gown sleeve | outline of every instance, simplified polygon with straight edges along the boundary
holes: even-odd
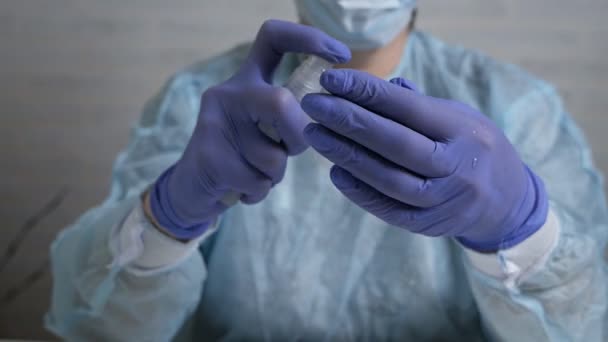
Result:
[[[207,274],[204,260],[197,247],[200,240],[183,244],[164,235],[150,225],[143,214],[140,195],[162,172],[179,158],[187,143],[198,114],[200,96],[203,90],[218,79],[212,75],[197,76],[191,72],[185,71],[172,78],[158,95],[148,102],[140,119],[133,129],[128,147],[118,156],[113,169],[110,194],[102,204],[88,211],[58,235],[51,248],[53,283],[51,306],[45,318],[45,327],[66,340],[113,341],[164,341],[172,339],[197,307]]]
[[[542,252],[527,255],[537,255],[539,259],[529,265],[534,265],[533,269],[519,269],[507,250],[493,255],[502,273],[490,275],[480,270],[471,258],[465,257],[469,279],[481,316],[486,336],[492,340],[501,341],[597,341],[605,339],[608,332],[608,279],[605,252],[608,229],[608,219],[602,177],[593,164],[590,151],[580,130],[565,110],[559,97],[551,86],[539,81],[538,86],[514,103],[508,111],[497,120],[526,163],[543,179],[550,198],[550,212],[551,230],[558,232],[555,241],[541,261]],[[542,234],[548,234],[544,226]]]

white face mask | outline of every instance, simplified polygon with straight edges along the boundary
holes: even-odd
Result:
[[[304,20],[342,41],[354,50],[362,50],[378,48],[392,41],[409,23],[416,4],[416,0],[295,0],[299,13]]]

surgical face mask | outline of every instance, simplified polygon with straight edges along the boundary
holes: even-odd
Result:
[[[302,19],[348,45],[352,50],[367,50],[382,47],[394,39],[409,23],[416,5],[416,0],[296,0],[296,5]]]

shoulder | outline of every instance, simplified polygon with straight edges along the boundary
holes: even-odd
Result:
[[[203,92],[208,88],[226,80],[234,74],[247,56],[251,44],[243,44],[206,60],[197,62],[175,73],[165,83],[157,94],[146,103],[140,122],[143,128],[157,124],[162,124],[165,129],[167,125],[189,132],[193,127],[200,105],[200,98]]]
[[[251,43],[243,43],[229,50],[205,60],[199,61],[191,65],[176,73],[171,79],[171,83],[178,83],[183,86],[186,85],[197,88],[202,91],[209,87],[222,82],[231,77],[239,68],[246,58],[251,47]]]
[[[519,102],[530,98],[535,94],[553,92],[552,86],[516,65],[499,61],[479,51],[456,45],[446,43],[428,34],[421,32],[416,32],[412,52],[417,58],[417,66],[421,71],[427,85],[425,89],[428,95],[454,99],[468,104],[475,107],[489,116],[495,117],[503,114]]]

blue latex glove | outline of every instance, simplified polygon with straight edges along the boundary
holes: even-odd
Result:
[[[350,51],[346,46],[315,28],[282,21],[271,20],[264,23],[259,32],[247,60],[233,77],[224,83],[208,89],[203,95],[197,125],[181,159],[161,175],[154,185],[150,194],[150,206],[155,219],[174,236],[181,239],[189,239],[201,235],[211,221],[228,208],[221,198],[232,193],[243,194],[239,199],[248,204],[257,203],[266,197],[272,186],[280,182],[284,174],[288,155],[299,154],[308,147],[301,133],[309,120],[292,94],[285,88],[272,86],[272,76],[284,53],[291,52],[314,54],[333,63],[345,63],[350,57]],[[278,143],[262,132],[259,127],[272,127],[282,143]]]
[[[462,103],[421,95],[409,82],[399,78],[387,82],[365,73],[352,70],[329,70],[322,75],[321,83],[332,95],[310,94],[303,99],[302,107],[319,124],[309,124],[305,129],[305,137],[314,149],[334,163],[331,172],[332,182],[345,196],[364,209],[390,224],[429,236],[455,236],[465,246],[483,252],[490,252],[511,247],[527,238],[543,225],[547,217],[548,201],[542,181],[523,163],[507,138],[488,118]]]

